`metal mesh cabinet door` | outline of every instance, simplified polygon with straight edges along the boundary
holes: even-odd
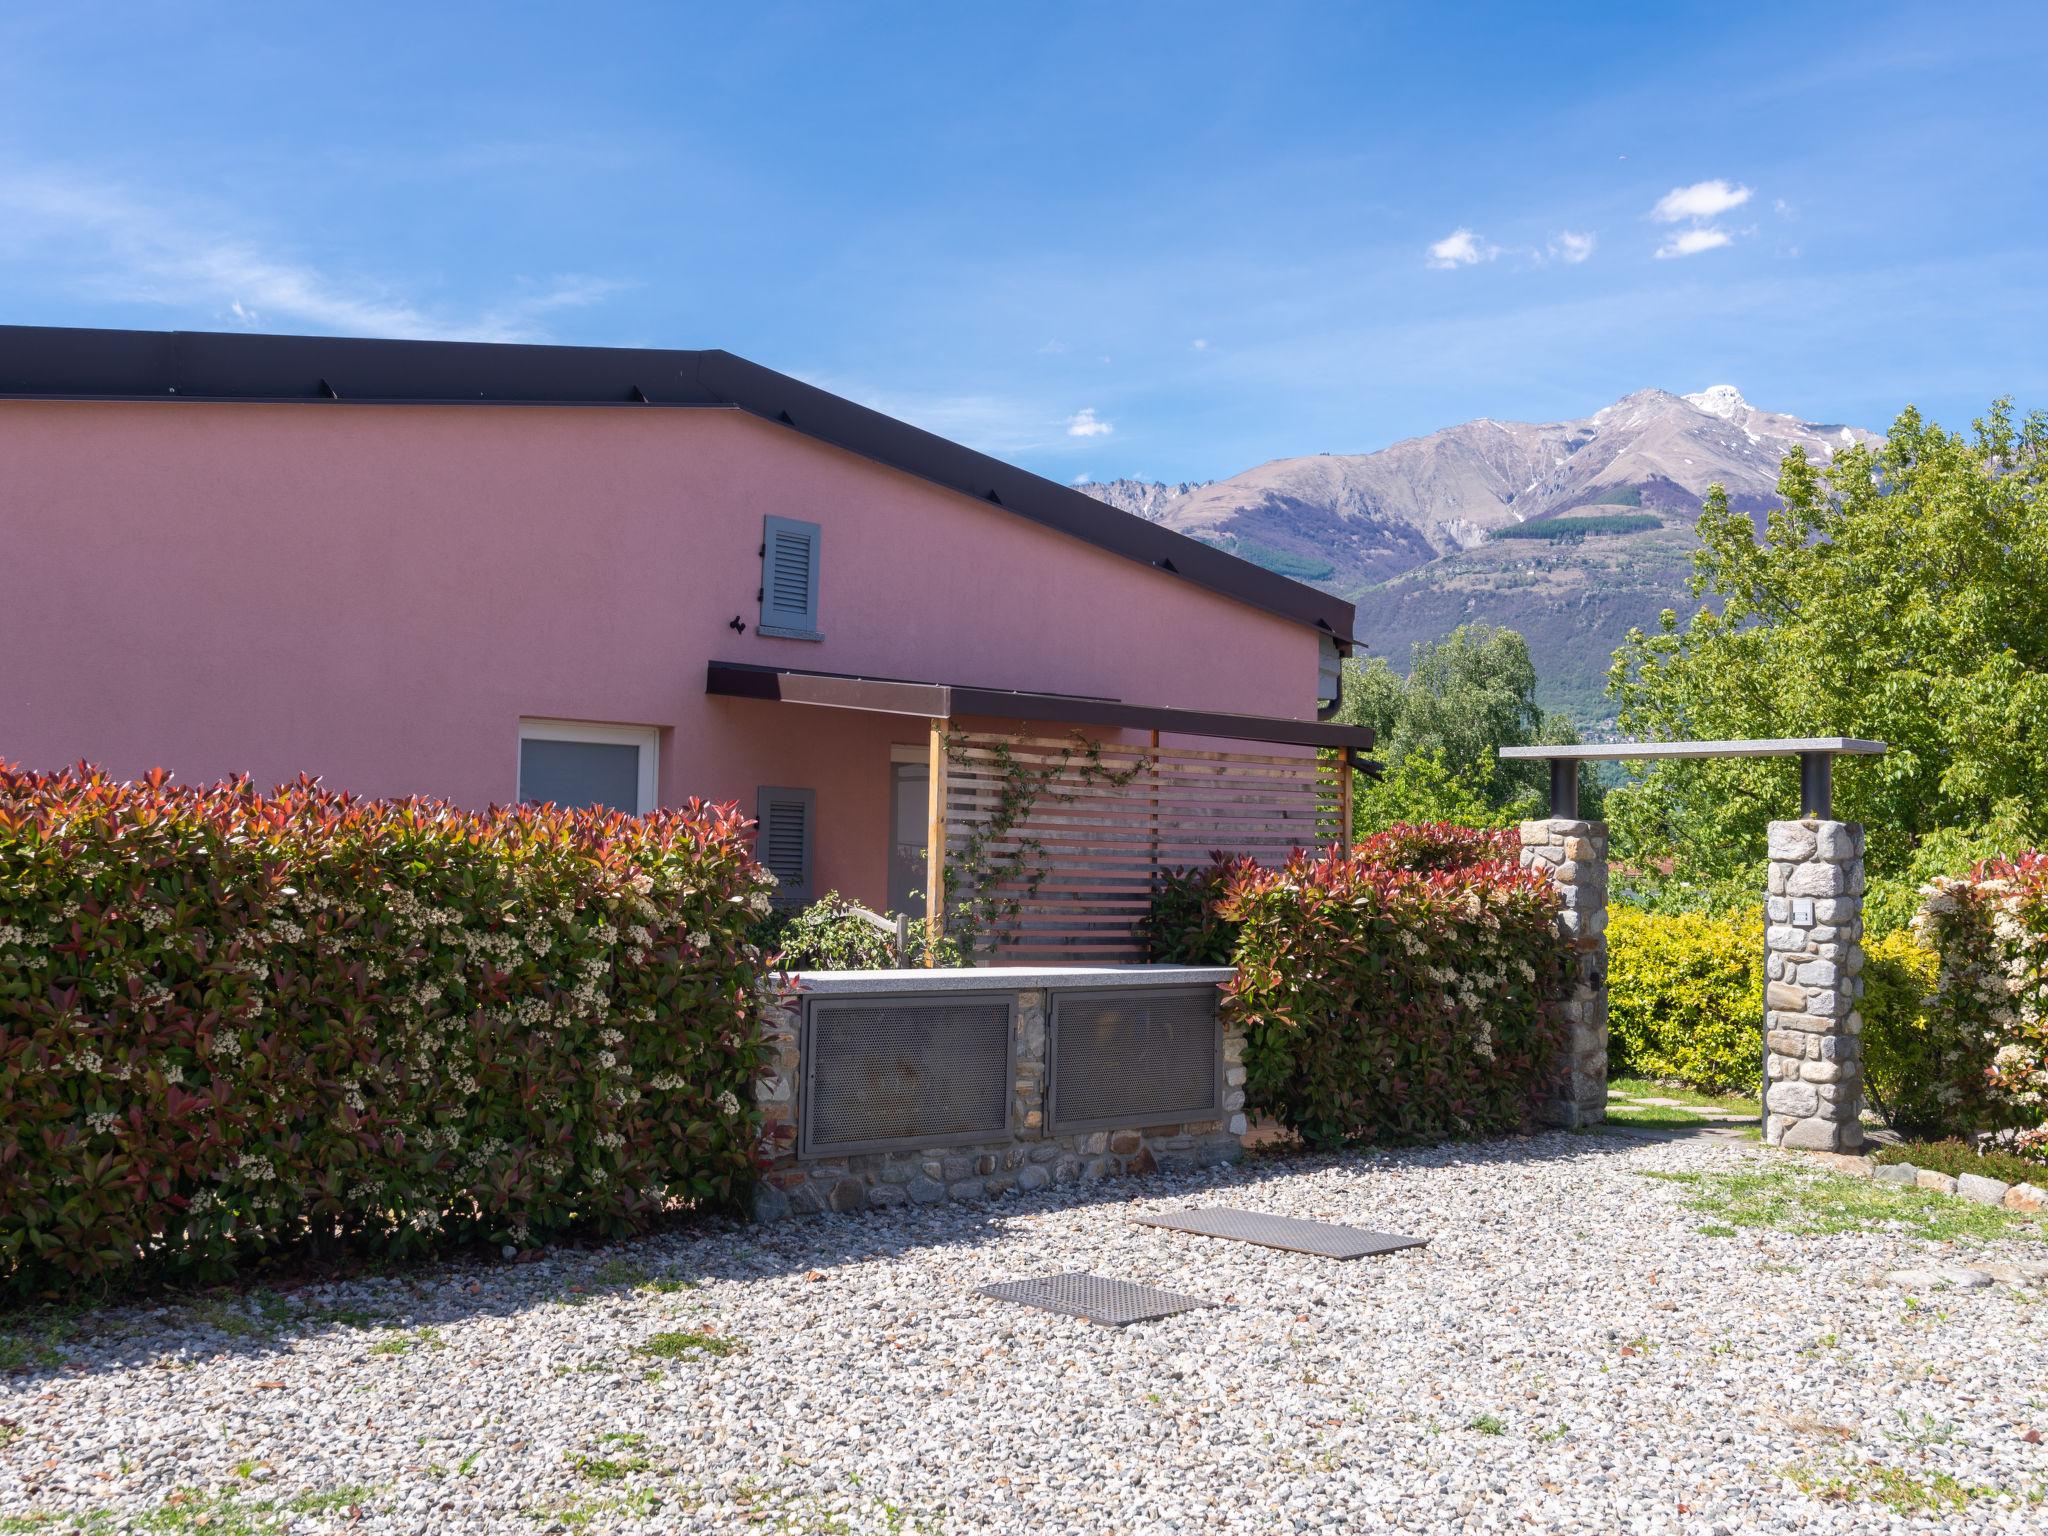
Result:
[[[1004,1139],[1009,1133],[1014,1061],[1014,998],[1006,996],[893,997],[813,1000],[809,1005],[803,1044],[800,1153],[814,1155]]]
[[[1220,1114],[1221,1034],[1215,987],[1184,989],[1128,989],[1054,994],[1050,1042],[1051,1123],[1056,1132],[1139,1127],[1217,1118]]]

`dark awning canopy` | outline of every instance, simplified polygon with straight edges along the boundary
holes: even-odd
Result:
[[[1310,721],[1138,705],[1107,697],[997,689],[952,684],[869,677],[714,661],[708,668],[707,694],[939,719],[963,716],[1154,731],[1179,735],[1364,751],[1374,746],[1371,728]]]

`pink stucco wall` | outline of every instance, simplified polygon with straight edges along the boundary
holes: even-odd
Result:
[[[430,794],[476,805],[515,797],[519,719],[549,717],[660,726],[662,799],[733,798],[750,809],[760,783],[816,789],[818,886],[879,900],[886,860],[889,745],[923,740],[919,721],[706,697],[703,668],[711,658],[887,676],[1117,696],[1140,703],[1313,717],[1317,652],[1314,632],[734,410],[3,402],[0,426],[0,757],[41,767],[86,757],[127,776],[160,764],[188,781],[244,770],[266,785],[304,771],[365,795]],[[756,636],[763,513],[822,524],[821,644]]]

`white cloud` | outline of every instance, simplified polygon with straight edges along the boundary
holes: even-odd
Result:
[[[1462,226],[1428,247],[1427,265],[1432,268],[1446,270],[1493,260],[1500,254],[1499,247],[1485,243],[1469,229]]]
[[[1655,256],[1660,259],[1684,257],[1731,244],[1732,237],[1726,230],[1711,226],[1699,226],[1682,231],[1656,250]]]
[[[1037,349],[1040,355],[1047,355],[1052,356],[1063,355],[1070,351],[1070,347],[1066,342],[1056,339],[1050,339]]]
[[[1191,350],[1200,351],[1205,351],[1209,348],[1210,344],[1208,340],[1204,338],[1196,338],[1190,342]]]
[[[1083,472],[1073,477],[1069,484],[1075,487],[1082,487],[1092,483],[1093,478],[1090,474]]]
[[[1099,419],[1093,406],[1079,410],[1066,422],[1066,433],[1069,437],[1090,438],[1110,435],[1115,430],[1112,423]]]
[[[19,172],[0,175],[0,256],[48,259],[62,267],[70,284],[116,302],[154,304],[170,308],[210,310],[226,321],[252,328],[296,325],[362,335],[513,341],[543,337],[540,317],[560,309],[594,303],[624,286],[607,279],[571,276],[531,288],[508,302],[471,318],[434,314],[373,280],[345,278],[265,250],[254,240],[225,231],[219,217],[185,217],[113,187],[93,185],[76,177]]]
[[[1568,263],[1575,264],[1583,262],[1592,255],[1597,244],[1597,236],[1591,232],[1576,232],[1567,230],[1559,232],[1550,243],[1551,253]]]
[[[1703,220],[1712,218],[1747,202],[1754,195],[1751,187],[1734,185],[1723,179],[1714,179],[1671,190],[1652,208],[1651,217],[1660,222],[1671,223],[1683,220]]]

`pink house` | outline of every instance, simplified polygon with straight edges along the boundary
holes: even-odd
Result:
[[[159,765],[188,780],[244,772],[267,784],[304,772],[368,796],[430,794],[473,805],[541,798],[643,810],[698,795],[762,808],[765,856],[794,897],[836,888],[873,906],[916,907],[930,880],[928,827],[957,818],[945,791],[947,741],[1035,742],[1084,737],[1161,754],[1230,785],[1232,805],[1266,804],[1253,777],[1370,746],[1370,734],[1318,721],[1350,638],[1351,605],[1063,487],[725,353],[0,327],[0,756],[39,766],[86,758],[128,775]]]

